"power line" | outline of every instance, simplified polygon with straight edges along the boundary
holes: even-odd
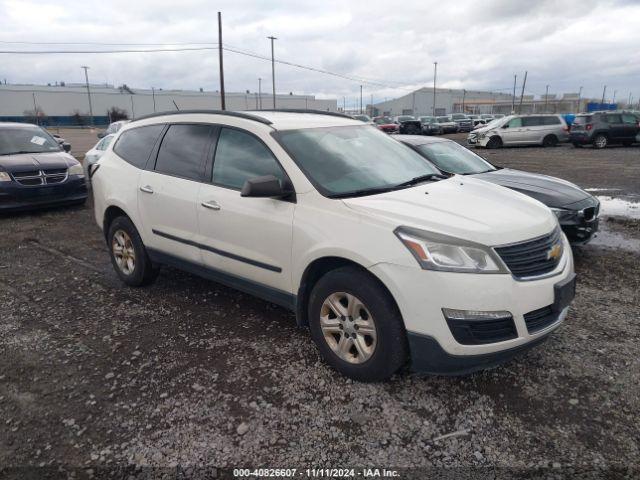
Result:
[[[84,45],[107,46],[146,46],[175,45],[217,45],[217,42],[159,42],[155,43],[143,42],[139,43],[135,42],[116,42],[112,43],[98,42],[52,42],[48,41],[46,42],[24,41],[6,41],[0,40],[0,44],[34,45]]]
[[[130,49],[108,50],[0,50],[0,54],[25,54],[30,55],[53,54],[103,54],[126,53],[144,53],[167,52],[193,51],[212,50],[216,50],[218,46],[213,46],[209,47],[176,48],[141,49]]]

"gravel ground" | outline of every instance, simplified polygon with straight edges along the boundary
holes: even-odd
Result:
[[[534,467],[559,477],[578,472],[621,479],[626,468],[640,469],[640,362],[638,342],[640,335],[640,220],[603,218],[603,230],[627,243],[596,242],[574,251],[580,287],[565,324],[543,344],[502,367],[464,377],[422,377],[403,371],[385,384],[359,384],[343,378],[322,363],[306,331],[297,329],[291,312],[211,282],[166,267],[153,287],[129,290],[119,282],[110,264],[104,242],[88,207],[2,217],[0,243],[0,478],[4,467],[51,467],[36,471],[34,478],[74,467],[77,475],[114,473],[110,468],[130,466],[128,473],[145,474],[145,467],[335,467],[454,468],[455,478],[485,474],[487,479],[531,474]],[[565,177],[585,187],[614,189],[625,196],[640,195],[640,148],[617,148],[600,151],[560,147],[552,149],[508,149],[486,152],[494,163]],[[6,475],[24,479],[26,470],[4,470]],[[425,478],[424,470],[414,470],[415,478]],[[459,467],[486,467],[480,470],[464,470]]]

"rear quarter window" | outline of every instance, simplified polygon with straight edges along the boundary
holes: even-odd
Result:
[[[151,153],[160,135],[164,128],[164,124],[153,125],[133,128],[122,133],[119,138],[113,149],[115,153],[129,163],[139,168],[144,169]]]

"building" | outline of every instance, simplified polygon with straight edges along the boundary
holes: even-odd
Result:
[[[399,115],[444,115],[457,112],[476,113],[491,113],[491,106],[496,102],[511,102],[512,94],[473,90],[437,88],[435,110],[433,107],[434,89],[425,87],[398,98],[373,104],[373,113],[370,104],[366,110],[374,115],[388,115],[392,116]]]
[[[86,125],[91,124],[89,102],[86,85],[60,85],[52,86],[0,84],[0,121],[22,121],[37,122],[43,125]],[[110,122],[109,111],[115,108],[121,110],[131,119],[155,112],[195,109],[221,109],[220,92],[179,90],[147,89],[134,89],[126,86],[118,87],[107,85],[90,85],[91,107],[94,125],[104,125]],[[336,112],[337,108],[337,100],[317,99],[312,95],[277,94],[276,99],[276,108],[311,109]],[[226,109],[239,111],[273,108],[272,94],[244,93],[230,92],[225,95]]]

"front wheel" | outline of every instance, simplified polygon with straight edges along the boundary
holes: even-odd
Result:
[[[308,309],[311,335],[323,358],[328,364],[347,377],[360,381],[382,381],[393,375],[408,359],[408,347],[406,333],[400,313],[393,299],[384,287],[367,272],[355,267],[343,267],[325,274],[314,287],[310,296]]]
[[[486,148],[491,149],[500,148],[503,144],[501,138],[497,136],[492,136],[489,140],[486,145]]]
[[[141,238],[136,228],[129,218],[123,216],[115,218],[109,227],[107,238],[112,264],[121,280],[128,285],[136,287],[147,285],[153,282],[157,276],[158,270],[152,263],[149,258]]]

